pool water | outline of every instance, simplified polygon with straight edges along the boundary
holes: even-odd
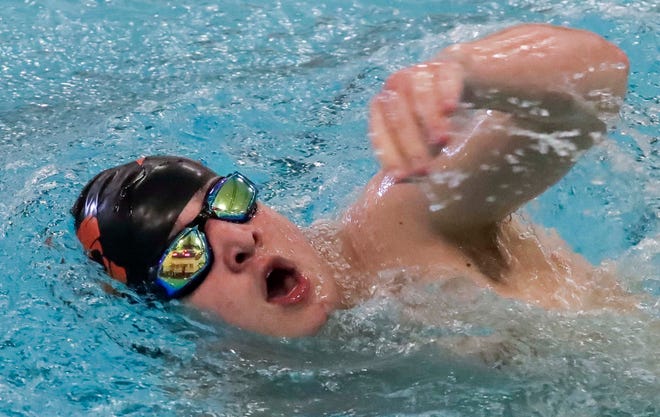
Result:
[[[0,325],[0,415],[13,416],[253,416],[660,416],[660,161],[659,152],[660,76],[660,7],[656,1],[564,1],[542,0],[474,1],[282,1],[278,2],[114,0],[29,0],[4,4],[0,19],[0,167],[0,248],[4,273],[0,283],[0,307],[5,313]],[[616,272],[623,285],[642,299],[642,309],[634,314],[549,312],[487,294],[470,295],[468,301],[444,296],[442,288],[408,289],[398,301],[380,296],[354,309],[336,314],[319,336],[300,340],[275,339],[249,334],[209,320],[175,304],[146,303],[109,279],[82,255],[67,211],[81,188],[97,171],[148,154],[179,154],[202,160],[219,173],[239,169],[260,184],[264,201],[303,225],[344,208],[377,168],[366,138],[366,105],[389,73],[425,58],[450,43],[472,39],[508,25],[533,20],[593,30],[624,48],[631,60],[630,94],[609,139],[588,153],[564,180],[524,208],[529,217],[558,231],[576,251]]]

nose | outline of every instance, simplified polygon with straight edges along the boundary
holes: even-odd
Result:
[[[231,272],[240,272],[249,265],[250,261],[253,259],[257,249],[261,244],[261,232],[252,225],[248,223],[240,224],[219,220],[212,219],[207,222],[205,229],[206,234],[215,257],[215,262],[222,261]]]

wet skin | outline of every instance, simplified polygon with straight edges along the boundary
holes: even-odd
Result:
[[[294,337],[314,334],[324,325],[330,313],[338,307],[339,300],[333,271],[311,245],[298,227],[268,207],[259,203],[256,213],[247,223],[235,223],[212,219],[203,228],[214,256],[214,262],[208,275],[199,287],[184,300],[197,308],[216,315],[229,324],[248,330],[269,335]],[[170,236],[177,233],[198,214],[201,208],[204,194],[200,191],[191,200],[181,213]]]
[[[615,283],[595,280],[591,264],[569,250],[561,239],[549,237],[506,219],[513,212],[564,176],[583,152],[603,137],[605,126],[603,120],[617,112],[627,86],[628,60],[620,49],[595,34],[577,30],[534,24],[510,28],[479,40],[447,48],[431,61],[398,71],[390,77],[370,105],[370,139],[383,168],[354,205],[347,210],[333,236],[326,236],[341,252],[334,261],[325,258],[294,224],[261,204],[255,217],[244,225],[212,220],[204,227],[216,258],[208,278],[187,298],[193,305],[215,313],[230,324],[269,335],[296,336],[314,334],[327,319],[328,313],[341,306],[347,292],[382,285],[376,279],[382,271],[412,268],[422,281],[437,281],[459,276],[506,297],[517,298],[551,308],[592,308],[618,292]],[[195,217],[201,206],[202,194],[197,194],[182,213],[174,233]],[[338,264],[349,266],[342,271],[336,270]],[[346,281],[360,285],[348,288]]]

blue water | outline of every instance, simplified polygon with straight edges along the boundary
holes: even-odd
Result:
[[[660,101],[660,7],[656,1],[393,1],[199,2],[54,0],[3,2],[0,14],[0,168],[0,251],[4,276],[0,281],[0,416],[241,416],[660,416],[660,246],[659,127]],[[591,151],[563,181],[524,209],[531,218],[556,229],[577,251],[617,272],[622,283],[644,301],[640,314],[547,312],[485,294],[467,304],[437,294],[411,291],[398,300],[377,298],[353,310],[337,314],[318,338],[283,340],[251,335],[204,319],[178,305],[147,304],[109,280],[81,254],[67,211],[83,184],[98,170],[147,154],[174,153],[200,159],[219,172],[239,168],[262,185],[264,200],[302,225],[344,207],[377,168],[366,139],[366,105],[389,73],[429,56],[449,43],[471,39],[514,23],[540,21],[594,30],[622,47],[631,59],[630,94],[609,140]]]

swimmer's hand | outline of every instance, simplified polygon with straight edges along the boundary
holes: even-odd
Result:
[[[424,189],[435,225],[446,232],[489,225],[502,219],[528,201],[541,193],[565,175],[582,153],[604,136],[607,118],[617,113],[627,87],[628,61],[623,51],[601,37],[590,32],[547,25],[528,24],[513,27],[472,42],[450,46],[431,61],[398,71],[389,77],[380,93],[373,99],[370,109],[370,138],[384,174],[399,181],[416,177],[426,185]]]
[[[373,98],[370,108],[370,140],[383,169],[398,180],[416,176],[428,175],[433,160],[451,139],[451,118],[459,106],[463,88],[463,67],[456,62],[448,61],[437,61],[417,65],[398,71],[388,78],[381,92]]]

